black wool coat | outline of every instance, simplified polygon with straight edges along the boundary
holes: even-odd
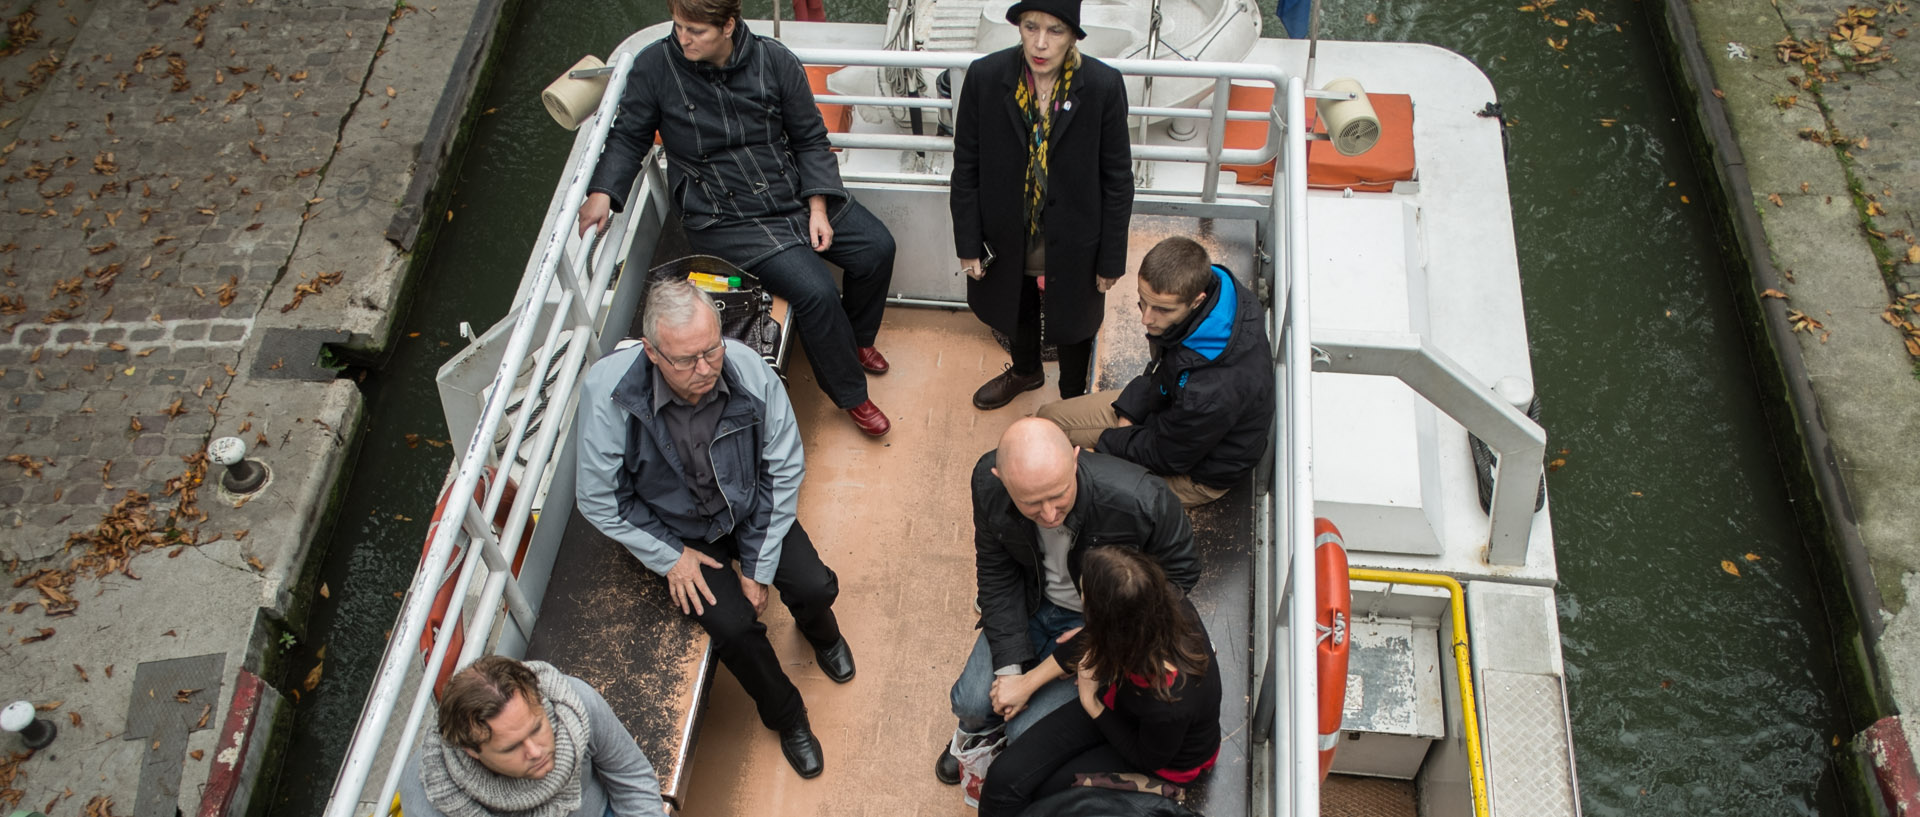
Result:
[[[1104,314],[1104,296],[1096,289],[1094,277],[1119,278],[1125,273],[1128,228],[1133,198],[1130,148],[1126,123],[1127,97],[1120,72],[1085,54],[1066,99],[1057,101],[1049,141],[1048,194],[1043,220],[1047,260],[1046,321],[1048,344],[1086,341],[1097,332]],[[984,258],[983,244],[991,246],[997,256],[982,280],[968,280],[968,306],[988,325],[1011,336],[1016,326],[1026,243],[1022,198],[1026,170],[1028,131],[1013,93],[1024,79],[1022,50],[1016,46],[980,58],[970,66],[957,104],[951,202],[956,252],[960,258]]]

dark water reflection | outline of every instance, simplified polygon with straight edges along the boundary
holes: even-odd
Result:
[[[1510,181],[1536,373],[1553,449],[1566,448],[1566,467],[1551,476],[1561,572],[1561,609],[1584,807],[1587,815],[1837,814],[1828,759],[1832,737],[1843,732],[1830,653],[1808,562],[1765,426],[1721,257],[1641,2],[1595,0],[1587,4],[1599,23],[1576,20],[1580,7],[1551,6],[1564,28],[1506,2],[1328,2],[1328,37],[1431,42],[1465,54],[1489,73],[1512,120]],[[451,450],[407,441],[405,434],[445,440],[432,373],[459,345],[457,322],[487,327],[505,313],[571,138],[551,124],[536,99],[540,88],[585,52],[605,54],[626,32],[667,18],[661,0],[592,3],[523,0],[472,144],[460,164],[453,208],[393,357],[366,379],[370,424],[325,570],[331,598],[317,601],[308,643],[296,650],[294,676],[302,678],[326,646],[324,680],[305,695],[276,814],[317,814],[329,787],[413,567]],[[885,16],[882,0],[830,0],[831,19],[876,22]]]
[[[1845,731],[1821,603],[1763,416],[1725,266],[1646,13],[1659,13],[1650,3],[1585,2],[1599,22],[1576,19],[1582,6],[1557,3],[1545,14],[1568,21],[1564,28],[1514,2],[1361,2],[1334,3],[1326,25],[1332,37],[1430,42],[1458,51],[1487,70],[1512,121],[1510,183],[1536,373],[1552,449],[1565,449],[1566,467],[1551,476],[1562,585],[1560,599],[1584,808],[1588,815],[1839,814],[1829,763],[1831,739]]]

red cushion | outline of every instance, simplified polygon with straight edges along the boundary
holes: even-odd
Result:
[[[1413,142],[1413,106],[1410,95],[1371,93],[1367,96],[1381,124],[1381,139],[1372,149],[1358,156],[1343,156],[1326,140],[1313,140],[1308,143],[1308,187],[1327,189],[1351,189],[1361,192],[1390,192],[1395,182],[1415,179],[1416,163]],[[1264,111],[1272,107],[1273,87],[1263,84],[1231,86],[1228,108],[1243,111]],[[1256,149],[1264,143],[1267,127],[1263,121],[1228,121],[1224,141],[1226,148]],[[1272,183],[1274,161],[1258,165],[1222,165],[1222,169],[1234,171],[1238,183],[1267,185]],[[1307,115],[1314,120],[1315,133],[1325,134],[1325,124],[1315,116],[1315,99],[1307,99]]]

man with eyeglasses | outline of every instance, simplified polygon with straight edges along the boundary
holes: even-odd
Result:
[[[790,402],[774,370],[748,346],[722,338],[717,310],[711,298],[684,279],[655,283],[649,290],[641,345],[604,356],[588,373],[578,412],[577,505],[584,516],[665,580],[673,601],[709,633],[716,654],[754,700],[762,723],[779,734],[783,755],[803,778],[820,775],[824,761],[799,692],[783,671],[759,617],[768,599],[768,584],[777,587],[799,630],[809,640],[822,673],[840,684],[852,680],[855,664],[831,607],[838,593],[837,576],[823,562],[795,515],[804,472],[803,450]],[[737,559],[738,575],[727,565]]]

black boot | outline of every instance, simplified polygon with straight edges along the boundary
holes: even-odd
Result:
[[[936,761],[935,768],[936,779],[946,785],[957,785],[961,779],[959,764],[957,759],[951,752],[951,746],[945,746]]]
[[[983,410],[993,410],[1005,406],[1021,393],[1037,389],[1045,384],[1045,373],[1043,369],[1024,375],[1016,373],[1010,364],[1008,368],[975,391],[972,401],[976,408]]]

